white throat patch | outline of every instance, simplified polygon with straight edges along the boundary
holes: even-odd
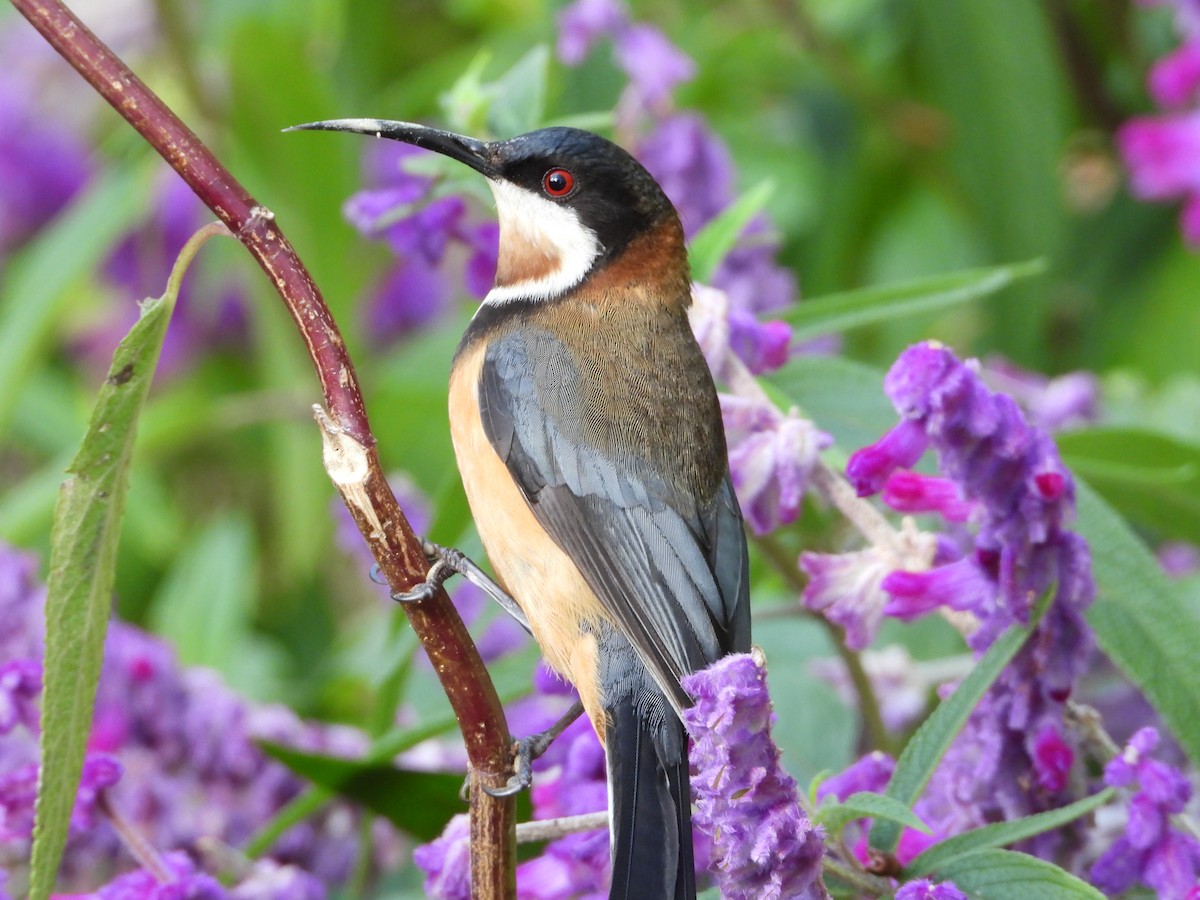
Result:
[[[498,305],[515,300],[545,301],[559,295],[578,284],[591,268],[601,249],[597,235],[582,223],[574,210],[505,181],[488,179],[495,199],[500,228],[500,263],[496,283],[483,302]]]

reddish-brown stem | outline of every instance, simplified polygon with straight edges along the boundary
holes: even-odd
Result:
[[[296,323],[316,368],[331,421],[321,423],[327,438],[330,431],[350,440],[362,472],[338,486],[393,591],[404,592],[423,580],[429,566],[420,544],[383,476],[355,373],[340,334],[313,280],[276,223],[272,213],[253,199],[188,127],[58,0],[11,0],[16,7],[48,42],[143,136],[246,247],[271,280]],[[512,747],[502,706],[490,678],[467,631],[443,590],[428,601],[404,605],[408,617],[435,668],[462,730],[472,770],[471,813],[472,896],[482,899],[515,896],[514,802],[489,796],[481,786],[503,786],[512,767]]]

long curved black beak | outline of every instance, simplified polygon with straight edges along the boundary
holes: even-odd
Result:
[[[364,118],[328,120],[302,124],[282,129],[286,132],[302,130],[319,130],[348,132],[372,135],[399,141],[435,151],[463,163],[490,178],[498,174],[489,144],[472,138],[410,122]]]

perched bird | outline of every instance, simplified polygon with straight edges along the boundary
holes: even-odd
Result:
[[[496,283],[473,318],[458,347],[451,371],[449,411],[454,450],[472,512],[496,575],[521,606],[549,664],[573,683],[607,754],[613,870],[610,898],[670,899],[695,897],[686,731],[678,715],[690,702],[680,678],[750,644],[747,555],[742,516],[730,480],[722,421],[712,377],[688,324],[692,283],[679,215],[652,176],[626,151],[593,133],[567,127],[546,128],[507,140],[486,142],[410,123],[352,118],[297,127],[371,134],[428,148],[466,164],[487,178],[495,198],[501,231]]]

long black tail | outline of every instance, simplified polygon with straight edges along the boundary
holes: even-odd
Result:
[[[665,716],[654,716],[652,722],[630,702],[610,709],[605,738],[612,820],[613,872],[610,900],[695,900],[696,892],[693,852],[686,734],[682,724],[668,708]]]

